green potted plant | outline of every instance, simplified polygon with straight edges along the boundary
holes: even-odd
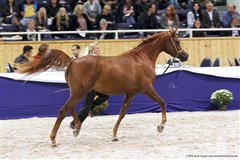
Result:
[[[227,107],[228,103],[232,101],[233,99],[233,95],[229,90],[223,89],[219,89],[221,90],[217,90],[211,94],[211,103],[212,103],[218,106],[220,111],[226,111],[227,109]]]

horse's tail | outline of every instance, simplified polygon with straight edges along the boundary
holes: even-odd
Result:
[[[51,68],[54,69],[59,70],[63,69],[67,67],[71,64],[72,60],[67,54],[60,50],[54,49],[52,49],[49,54],[41,56],[40,58],[36,59],[34,59],[28,62],[17,66],[17,72],[22,73],[33,74],[38,72],[42,72],[47,70]]]

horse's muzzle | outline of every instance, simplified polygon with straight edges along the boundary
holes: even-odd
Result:
[[[188,60],[189,54],[183,50],[183,51],[178,54],[177,58],[178,58],[182,61],[180,62],[184,62]]]

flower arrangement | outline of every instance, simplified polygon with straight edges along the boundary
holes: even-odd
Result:
[[[211,94],[211,102],[216,105],[221,106],[227,105],[227,104],[233,100],[233,95],[229,90],[223,89],[219,89],[221,90],[217,90]]]

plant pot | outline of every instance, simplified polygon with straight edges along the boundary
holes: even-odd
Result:
[[[219,112],[220,111],[226,111],[227,109],[227,105],[218,105]]]

